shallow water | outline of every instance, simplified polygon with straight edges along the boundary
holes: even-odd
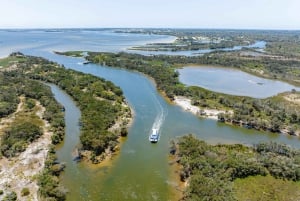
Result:
[[[185,67],[178,70],[180,74],[179,78],[181,82],[189,86],[199,86],[205,88],[209,90],[227,94],[243,96],[247,96],[257,98],[266,98],[286,91],[290,91],[293,89],[300,90],[300,88],[287,83],[281,81],[261,78],[244,72],[236,69],[228,68],[224,67],[202,66],[195,66],[191,67]]]

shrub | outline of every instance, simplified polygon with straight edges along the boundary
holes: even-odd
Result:
[[[2,201],[16,201],[17,199],[17,194],[15,192],[11,192],[9,193],[4,197]]]
[[[29,189],[27,188],[23,188],[21,192],[21,196],[28,196],[30,193]]]
[[[0,150],[3,155],[7,157],[11,157],[16,155],[16,154],[25,150],[28,143],[32,142],[36,139],[42,135],[42,129],[38,126],[30,122],[23,122],[25,123],[21,123],[14,125],[13,124],[11,129],[6,131],[2,137],[1,144],[1,148]]]

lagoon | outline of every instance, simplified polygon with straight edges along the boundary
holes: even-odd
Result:
[[[300,88],[284,82],[276,80],[267,79],[255,76],[244,72],[237,69],[222,67],[204,66],[187,66],[177,71],[180,73],[179,80],[188,86],[197,86],[213,91],[228,94],[240,96],[246,96],[256,98],[265,98],[276,95],[283,92],[290,91],[293,89],[300,90]]]

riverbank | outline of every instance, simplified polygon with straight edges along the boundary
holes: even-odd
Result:
[[[234,112],[230,111],[221,110],[204,108],[202,109],[200,108],[191,104],[191,99],[181,96],[175,96],[173,102],[184,109],[185,110],[190,112],[198,116],[199,116],[215,120],[218,120],[218,115],[222,113],[223,113],[234,114],[232,113]]]
[[[194,115],[215,120],[220,120],[219,115],[222,115],[222,117],[227,116],[233,116],[234,112],[231,110],[227,111],[223,110],[209,109],[204,109],[206,108],[201,109],[200,107],[192,105],[191,103],[191,99],[181,96],[175,96],[173,102],[177,105],[179,106],[186,111],[193,113]],[[290,102],[298,107],[300,106],[300,95],[298,94],[293,94],[285,93],[281,95],[284,99]],[[278,132],[285,135],[289,135],[300,136],[300,131],[296,129],[289,126],[282,126],[282,127]],[[234,122],[236,121],[226,121],[226,119],[223,119],[223,122],[230,125],[237,125],[244,126],[248,127],[247,123],[240,121]],[[257,128],[255,129],[259,130],[261,129]]]

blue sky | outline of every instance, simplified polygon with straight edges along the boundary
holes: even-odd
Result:
[[[0,0],[0,28],[65,28],[76,27],[80,28],[89,27],[156,27],[179,28],[232,28],[255,29],[296,29],[300,30],[300,0],[253,0],[249,1],[237,0],[133,0],[31,0]]]

